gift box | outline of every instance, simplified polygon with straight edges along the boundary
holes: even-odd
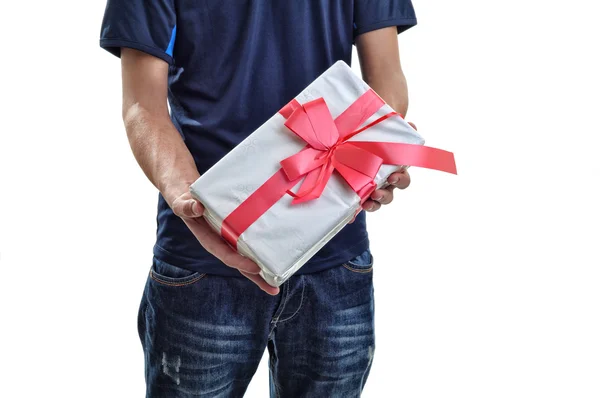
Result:
[[[272,286],[280,286],[314,255],[360,211],[362,202],[378,187],[384,186],[390,174],[410,165],[456,173],[453,155],[449,152],[423,146],[424,138],[397,114],[361,79],[341,60],[326,71],[297,96],[199,178],[190,188],[191,194],[205,206],[205,220],[237,251],[257,263],[261,269],[261,276]]]

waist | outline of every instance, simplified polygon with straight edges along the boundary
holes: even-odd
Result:
[[[153,252],[154,256],[161,261],[182,268],[203,273],[227,276],[241,276],[237,270],[229,267],[224,264],[205,249],[178,216],[174,215],[164,200],[160,197],[159,205],[157,237]],[[296,273],[303,274],[317,272],[340,265],[359,255],[369,248],[369,241],[366,226],[365,215],[363,211],[357,217],[354,223],[348,225],[330,241]]]

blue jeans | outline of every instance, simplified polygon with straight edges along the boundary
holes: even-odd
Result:
[[[294,276],[281,286],[281,293],[275,297],[265,294],[246,278],[216,276],[191,272],[155,260],[146,285],[138,317],[138,328],[144,351],[147,397],[242,397],[258,366],[265,349],[269,350],[270,385],[271,397],[341,397],[346,398],[359,397],[367,379],[374,353],[374,306],[372,276],[372,258],[369,251],[350,262],[318,273]]]

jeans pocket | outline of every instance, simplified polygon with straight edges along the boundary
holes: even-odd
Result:
[[[368,249],[360,255],[351,260],[350,260],[343,264],[343,267],[350,271],[358,273],[371,273],[373,269],[373,264],[374,260],[371,251]]]
[[[159,260],[154,259],[150,274],[150,278],[155,282],[162,285],[177,287],[190,285],[197,282],[205,276],[206,274],[177,267]]]

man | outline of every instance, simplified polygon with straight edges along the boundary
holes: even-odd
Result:
[[[242,397],[265,350],[268,346],[272,397],[359,397],[369,373],[374,351],[372,263],[363,211],[280,289],[269,286],[260,278],[258,265],[231,250],[202,218],[203,206],[191,198],[188,186],[337,60],[350,62],[353,43],[358,51],[363,77],[373,89],[400,114],[405,115],[408,107],[407,89],[399,58],[397,34],[417,24],[411,0],[108,0],[100,41],[101,46],[121,58],[123,85],[123,117],[132,151],[149,180],[160,190],[154,259],[139,311],[139,330],[145,354],[147,397]],[[407,172],[390,176],[391,188],[375,191],[363,207],[371,212],[392,201],[393,187],[406,188],[411,181]]]

